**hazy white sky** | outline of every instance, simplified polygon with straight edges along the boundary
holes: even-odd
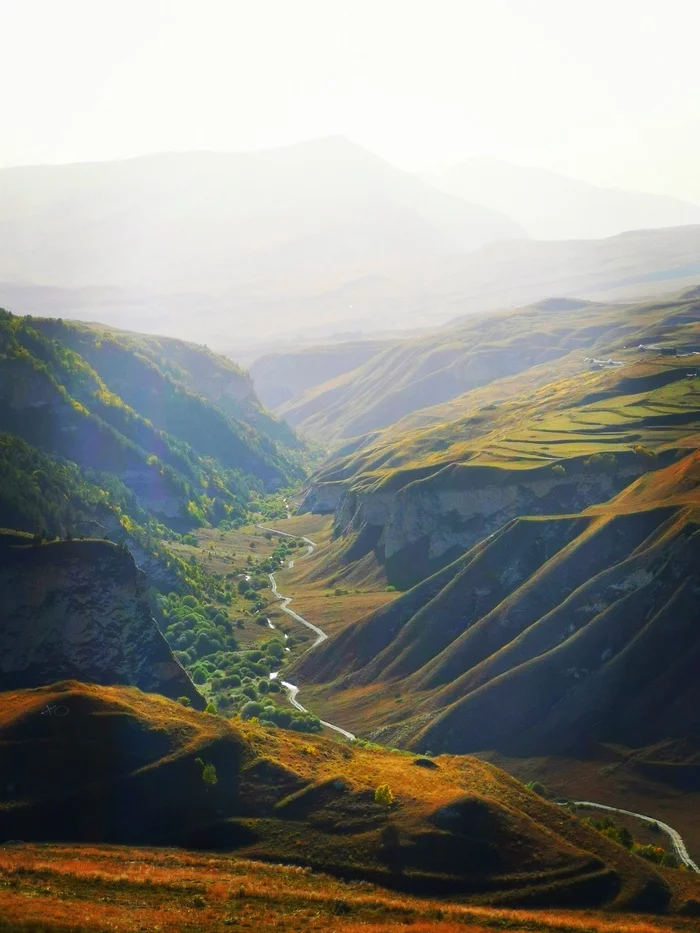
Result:
[[[700,27],[700,3],[695,0],[401,0],[83,0],[0,0],[2,132],[0,136],[0,165],[118,158],[164,150],[204,149],[235,150],[274,146],[329,134],[344,134],[404,168],[428,168],[478,154],[578,171],[581,175],[605,175],[606,147],[628,144],[659,127],[688,124],[700,115],[700,73],[697,50]],[[697,172],[695,156],[687,166],[679,152],[680,171]]]

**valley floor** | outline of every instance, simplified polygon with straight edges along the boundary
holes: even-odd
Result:
[[[193,853],[175,849],[147,849],[110,846],[83,846],[6,844],[0,848],[0,933],[124,933],[198,931],[209,933],[228,930],[359,933],[389,933],[409,926],[413,931],[476,932],[506,929],[514,933],[664,933],[697,930],[697,919],[604,914],[600,912],[529,911],[467,906],[435,900],[425,900],[386,891],[366,882],[342,882],[300,867],[267,864],[209,853]]]

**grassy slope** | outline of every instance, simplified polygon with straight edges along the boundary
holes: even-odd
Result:
[[[700,840],[693,802],[698,791],[697,594],[700,584],[700,456],[696,451],[667,467],[642,476],[610,502],[591,507],[582,515],[520,519],[385,607],[356,622],[297,663],[293,676],[303,684],[307,703],[330,719],[363,735],[378,735],[382,741],[424,748],[472,751],[501,748],[495,760],[524,778],[543,777],[562,793],[667,816],[688,837],[696,853]]]
[[[617,916],[591,911],[541,910],[533,911],[468,906],[394,893],[365,882],[351,884],[294,866],[266,864],[239,857],[170,850],[102,846],[30,845],[0,849],[0,932],[5,933],[129,933],[160,929],[174,933],[213,933],[224,928],[317,933],[388,933],[409,927],[417,933],[485,933],[498,928],[517,933],[668,933],[695,930],[697,921],[678,917]]]
[[[310,389],[346,372],[353,370],[396,341],[384,340],[361,340],[318,346],[305,347],[297,350],[280,351],[268,354],[255,360],[249,370],[254,381],[256,392],[266,406],[274,408],[285,405]]]
[[[259,863],[238,857],[125,847],[28,845],[0,850],[0,932],[5,933],[141,933],[144,929],[212,933],[224,928],[324,933],[388,933],[409,927],[417,933],[485,933],[498,928],[518,933],[670,933],[696,929],[696,920],[677,917],[617,916],[591,911],[541,910],[533,911],[468,906],[384,891],[366,882],[348,884],[326,875],[289,866]]]
[[[66,683],[36,690],[4,694],[0,715],[0,734],[10,787],[4,786],[0,818],[3,838],[132,844],[164,843],[210,849],[235,849],[243,857],[303,865],[347,879],[362,879],[396,889],[466,898],[472,903],[519,905],[615,906],[628,909],[676,909],[698,892],[694,877],[654,868],[546,802],[497,769],[476,759],[443,756],[430,768],[415,766],[413,756],[353,747],[321,738],[314,739],[193,712],[165,699],[129,688],[102,688]],[[388,814],[373,799],[374,788],[387,781],[394,789],[397,801]],[[201,780],[197,757],[215,766],[219,783],[210,787]],[[47,703],[64,705],[70,712],[60,719],[41,715]],[[94,899],[89,882],[86,900]]]
[[[687,832],[696,829],[682,794],[697,786],[696,620],[698,548],[697,448],[700,437],[700,382],[685,377],[697,369],[698,356],[679,359],[636,351],[642,341],[693,350],[700,345],[696,295],[626,312],[625,327],[603,354],[625,361],[618,370],[589,370],[581,361],[581,351],[469,392],[446,405],[426,409],[387,430],[347,445],[319,471],[307,503],[342,503],[335,516],[336,537],[326,554],[318,553],[315,573],[338,581],[371,556],[393,576],[384,548],[390,536],[398,562],[422,582],[387,606],[352,624],[297,664],[294,673],[309,704],[334,722],[391,743],[414,743],[414,747],[471,751],[496,748],[524,774],[535,776],[522,755],[557,750],[552,769],[567,793],[582,795],[575,765],[558,769],[556,762],[604,758],[587,776],[608,765],[619,774],[606,788],[607,803],[628,799],[641,811],[655,795]],[[637,793],[624,786],[623,771],[637,785]]]
[[[250,381],[228,361],[202,348],[163,339],[103,332],[83,325],[14,317],[3,312],[0,321],[0,349],[3,364],[0,385],[0,428],[51,455],[75,462],[81,468],[106,472],[125,484],[148,511],[181,525],[212,518],[241,517],[252,489],[284,483],[301,472],[288,448],[263,432],[292,435],[263,411],[252,393]]]
[[[697,329],[687,322],[697,321],[697,297],[687,297],[673,301],[620,305],[573,303],[555,307],[546,301],[525,309],[471,317],[462,324],[404,341],[386,349],[353,372],[338,376],[284,406],[285,416],[304,430],[327,442],[329,438],[341,440],[388,426],[422,409],[447,403],[466,392],[535,368],[559,375],[574,361],[579,363],[574,372],[587,369],[580,357],[616,354],[626,345],[654,342],[668,333],[698,343]]]

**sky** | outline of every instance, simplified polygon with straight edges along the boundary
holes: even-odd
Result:
[[[700,144],[700,74],[697,63],[700,4],[693,0],[495,0],[245,0],[0,0],[0,79],[3,132],[0,136],[0,165],[105,160],[161,151],[203,149],[230,151],[271,147],[341,133],[403,168],[428,171],[478,154],[564,171],[595,181],[654,188],[654,140],[690,135]],[[682,144],[673,157],[677,178],[696,176],[698,149],[684,153]],[[647,154],[629,171],[629,152]]]

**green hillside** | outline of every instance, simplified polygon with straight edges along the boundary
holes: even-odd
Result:
[[[317,345],[267,354],[255,360],[250,369],[257,394],[266,405],[272,408],[283,406],[292,408],[298,396],[302,396],[309,390],[356,368],[393,344],[396,340],[376,339],[351,341],[322,345]]]
[[[160,520],[179,529],[200,521],[243,518],[251,492],[278,487],[301,475],[298,455],[291,450],[300,446],[289,430],[266,413],[255,398],[249,378],[227,360],[200,348],[177,341],[106,332],[79,324],[15,317],[5,311],[0,318],[0,430],[27,442],[47,455],[71,461],[82,469],[111,474],[130,490],[137,503]]]
[[[234,527],[243,523],[259,498],[302,477],[304,449],[289,428],[269,415],[256,399],[249,376],[224,357],[218,357],[206,348],[165,338],[108,331],[88,325],[15,316],[0,311],[0,525],[44,536],[108,537],[131,545],[139,563],[159,586],[170,589],[192,572],[163,547],[194,528],[224,522]]]
[[[282,406],[279,411],[299,429],[327,442],[331,438],[337,442],[398,424],[398,431],[415,422],[455,419],[465,407],[483,408],[508,390],[479,396],[477,404],[469,405],[472,399],[463,394],[509,378],[514,394],[522,392],[523,382],[515,378],[527,373],[528,381],[540,373],[539,386],[569,372],[583,372],[582,357],[617,356],[625,347],[662,341],[666,335],[700,345],[700,338],[691,325],[697,318],[698,301],[692,292],[676,300],[635,304],[604,304],[565,300],[547,300],[529,307],[493,314],[474,315],[459,325],[396,343],[355,369],[314,388]],[[443,405],[434,415],[426,409]],[[454,399],[453,411],[444,407]]]

